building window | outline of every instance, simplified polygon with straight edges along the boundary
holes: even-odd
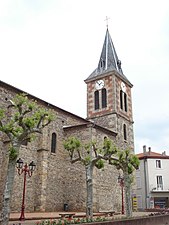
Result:
[[[127,96],[127,95],[128,94],[124,93],[121,89],[120,92],[120,109],[125,111],[126,113],[128,110]]]
[[[125,92],[124,94],[124,108],[127,113],[127,96]]]
[[[56,153],[56,141],[57,137],[56,133],[52,133],[51,147],[51,151],[52,153]]]
[[[124,140],[127,141],[127,133],[126,124],[123,124],[123,132]]]
[[[162,176],[157,176],[157,190],[163,190],[163,183]]]
[[[106,108],[107,106],[107,92],[105,88],[103,89],[102,90],[102,108]]]
[[[136,182],[137,188],[141,188],[141,177],[136,177]]]
[[[156,168],[161,168],[161,160],[156,160]]]
[[[95,91],[94,95],[95,109],[95,110],[99,109],[99,91]]]
[[[105,62],[101,57],[100,66],[102,68],[106,67],[105,66]]]
[[[102,90],[98,91],[98,90],[94,92],[94,104],[95,110],[98,110],[100,107],[100,103],[102,108],[106,108],[107,106],[107,91],[104,87]]]
[[[124,91],[120,90],[120,107],[123,111],[123,92]]]

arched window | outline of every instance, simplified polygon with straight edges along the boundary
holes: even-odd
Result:
[[[123,111],[123,92],[124,91],[120,90],[120,107]]]
[[[94,95],[95,109],[95,110],[99,109],[99,91],[97,91],[99,90],[95,91]]]
[[[107,92],[105,88],[103,89],[102,90],[102,108],[106,108],[107,106]]]
[[[57,137],[56,133],[52,133],[51,146],[51,151],[52,153],[56,153],[56,141]]]
[[[120,91],[120,107],[122,111],[123,109],[126,113],[128,109],[127,100],[127,94],[121,90]]]
[[[124,140],[127,141],[127,133],[126,124],[123,124],[123,132]]]
[[[105,67],[105,62],[102,58],[100,62],[100,67],[103,68]]]
[[[127,95],[128,94],[124,93],[124,108],[127,113]]]

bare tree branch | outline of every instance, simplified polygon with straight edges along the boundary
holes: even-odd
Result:
[[[97,153],[97,149],[95,144],[92,144],[93,149],[96,159],[98,157]]]
[[[71,159],[71,162],[72,164],[78,161],[81,161],[81,158],[74,158],[76,159]]]

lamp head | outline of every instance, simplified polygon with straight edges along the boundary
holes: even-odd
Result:
[[[23,161],[20,157],[16,162],[17,166],[16,164],[17,169],[22,169],[23,165]]]
[[[36,164],[32,161],[29,165],[29,170],[32,172],[35,170]]]

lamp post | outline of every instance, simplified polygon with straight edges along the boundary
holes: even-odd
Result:
[[[28,165],[26,162],[24,166],[23,164],[23,160],[20,158],[19,158],[16,163],[18,164],[16,166],[18,170],[18,174],[21,175],[23,172],[24,174],[24,179],[23,192],[22,201],[21,214],[19,220],[25,220],[24,209],[25,211],[25,199],[26,183],[26,179],[27,173],[29,177],[31,177],[36,166],[34,162],[33,161]]]
[[[124,178],[120,176],[120,175],[119,173],[118,180],[119,185],[120,183],[121,188],[122,202],[122,209],[121,212],[123,216],[124,214]]]

